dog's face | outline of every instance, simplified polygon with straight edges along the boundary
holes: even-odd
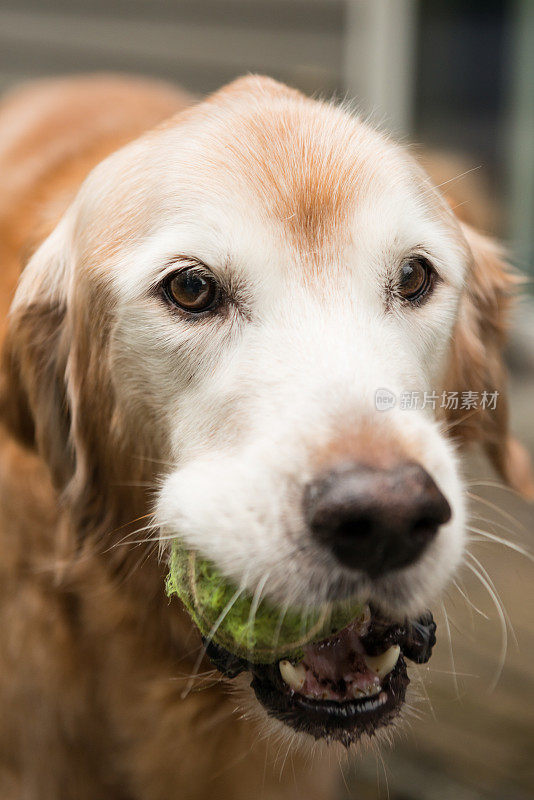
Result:
[[[14,320],[42,305],[59,313],[51,332],[57,352],[52,372],[62,376],[56,404],[65,396],[71,417],[51,425],[41,421],[45,378],[28,393],[38,442],[59,481],[78,502],[95,476],[111,474],[100,462],[120,463],[123,474],[135,458],[161,465],[154,511],[163,542],[176,535],[208,557],[233,581],[282,605],[308,606],[355,595],[396,621],[416,618],[428,608],[459,564],[464,544],[464,500],[455,447],[448,433],[489,439],[494,459],[503,472],[510,471],[504,409],[480,409],[474,423],[467,409],[442,409],[442,391],[471,389],[502,393],[499,348],[506,277],[493,246],[461,226],[408,154],[339,108],[311,101],[266,79],[245,78],[111,157],[91,174],[69,212],[26,269],[14,305]],[[397,706],[388,697],[382,722],[377,707],[353,709],[340,737],[347,740],[390,720]],[[384,389],[396,396],[396,406],[382,411],[376,404]],[[432,395],[424,408],[406,408],[405,397]],[[109,499],[114,490],[108,484],[94,493]],[[323,716],[324,736],[337,736]],[[322,727],[310,723],[308,730],[318,737]],[[65,455],[69,436],[75,457]]]

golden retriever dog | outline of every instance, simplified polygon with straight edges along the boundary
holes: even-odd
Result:
[[[329,755],[363,739],[383,736],[402,720],[408,661],[426,661],[435,639],[431,608],[463,557],[466,511],[459,461],[464,444],[481,441],[502,479],[525,492],[530,487],[525,455],[508,434],[505,377],[501,358],[512,279],[498,246],[460,221],[409,153],[339,106],[310,99],[268,78],[246,76],[197,104],[179,90],[154,82],[109,76],[43,81],[9,95],[0,108],[0,254],[2,359],[0,393],[0,795],[3,800],[161,800],[330,797],[336,778]],[[367,604],[361,618],[322,642],[308,646],[301,661],[268,666],[249,663],[209,641],[197,676],[191,677],[203,652],[201,637],[178,600],[165,595],[169,543],[177,537],[258,598],[306,609],[353,596]]]

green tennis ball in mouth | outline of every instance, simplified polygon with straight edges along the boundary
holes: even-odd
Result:
[[[258,664],[270,664],[282,658],[299,655],[305,645],[322,640],[345,627],[364,612],[365,603],[351,601],[345,601],[305,611],[278,607],[265,599],[258,603],[251,594],[240,592],[237,586],[222,575],[213,563],[175,540],[172,546],[169,572],[166,583],[167,595],[178,595],[201,633],[233,654]]]

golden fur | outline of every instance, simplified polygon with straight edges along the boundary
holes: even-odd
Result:
[[[133,460],[138,432],[130,430],[126,420],[114,418],[103,359],[109,312],[105,284],[88,284],[66,334],[62,309],[33,302],[12,315],[6,332],[7,311],[21,270],[32,251],[51,231],[89,170],[109,153],[187,106],[191,99],[170,87],[150,82],[106,77],[43,82],[11,95],[0,108],[0,166],[2,177],[0,204],[0,331],[3,353],[0,394],[0,793],[2,800],[108,800],[233,799],[327,796],[332,774],[320,762],[295,755],[293,765],[300,793],[296,794],[292,768],[286,767],[287,780],[280,783],[276,748],[258,739],[256,724],[233,713],[240,702],[218,683],[180,697],[197,654],[198,637],[174,603],[170,606],[162,591],[165,569],[151,550],[121,546],[150,508],[144,484],[150,483],[154,468],[147,446],[144,460]],[[466,236],[475,257],[452,348],[447,389],[505,387],[501,358],[510,280],[497,247],[466,227]],[[498,470],[510,483],[528,491],[529,479],[521,450],[508,438],[505,406],[497,411],[449,420],[453,437],[483,441]],[[329,182],[315,175],[317,191],[299,199],[295,226],[309,237],[324,230],[326,207],[337,220],[340,178],[332,163]],[[78,396],[75,420],[64,402],[64,378],[68,356],[74,365],[70,375]],[[283,131],[255,131],[251,141],[261,158],[261,136],[283,135]],[[277,213],[295,207],[280,196]],[[110,458],[109,437],[115,445]]]
[[[60,396],[55,404],[48,390],[60,367],[61,355],[52,356],[61,321],[56,309],[29,308],[11,323],[2,376],[2,425],[0,437],[0,622],[3,632],[0,653],[0,792],[1,800],[127,798],[249,798],[260,791],[264,779],[265,743],[255,743],[254,727],[232,715],[237,700],[215,686],[181,700],[184,679],[194,662],[195,636],[174,605],[170,607],[162,591],[165,568],[137,549],[110,546],[127,536],[129,528],[120,526],[146,513],[146,497],[133,487],[116,487],[99,529],[82,539],[83,518],[73,526],[51,481],[62,486],[69,464]],[[153,83],[109,77],[44,82],[8,97],[0,113],[0,160],[4,184],[0,222],[2,327],[19,274],[30,253],[54,226],[88,171],[109,153],[183,107],[190,100],[179,91]],[[102,438],[106,408],[101,417],[88,414],[82,436],[96,449]],[[264,797],[279,796],[278,765],[266,770]],[[95,339],[87,346],[81,323],[76,346],[94,353]],[[114,485],[111,477],[94,476],[99,488]],[[103,529],[115,529],[115,535],[103,542],[99,536]],[[80,487],[86,509],[91,486]],[[91,371],[84,380],[99,380]],[[307,796],[322,796],[320,787]],[[92,306],[93,323],[100,310]],[[326,782],[315,775],[315,786]],[[97,372],[98,364],[85,365]]]

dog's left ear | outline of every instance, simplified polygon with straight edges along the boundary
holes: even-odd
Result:
[[[60,224],[34,255],[24,270],[8,319],[7,331],[0,358],[0,421],[11,435],[27,447],[38,451],[49,467],[53,481],[57,488],[63,488],[74,472],[74,455],[70,440],[70,413],[65,377],[69,338],[65,326],[65,304],[63,295],[66,269],[63,259],[62,228]]]
[[[493,240],[477,232],[467,224],[461,222],[461,228],[472,255],[463,296],[460,301],[459,314],[452,340],[449,367],[445,385],[448,391],[475,392],[476,407],[471,410],[459,407],[445,411],[451,435],[462,443],[480,442],[500,476],[512,487],[527,497],[534,497],[534,483],[528,453],[509,433],[506,370],[502,359],[508,326],[508,312],[514,290],[520,279],[509,266],[499,245]]]

